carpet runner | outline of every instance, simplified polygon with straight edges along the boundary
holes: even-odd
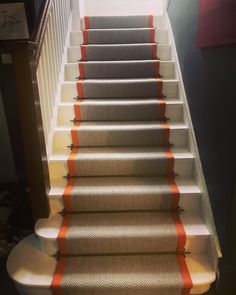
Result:
[[[180,195],[175,179],[175,162],[170,143],[170,128],[166,118],[166,99],[163,93],[163,81],[160,75],[160,62],[157,58],[158,47],[155,41],[155,32],[153,16],[98,17],[84,17],[83,45],[75,47],[72,61],[76,60],[76,48],[81,51],[81,60],[78,60],[78,81],[76,85],[77,97],[70,97],[75,99],[73,109],[74,115],[71,119],[74,124],[70,131],[71,139],[71,151],[67,161],[67,182],[63,197],[64,205],[63,220],[57,237],[58,261],[51,287],[53,294],[68,295],[83,294],[132,295],[136,294],[155,295],[188,295],[193,285],[185,259],[186,233],[180,217],[179,199]],[[68,84],[67,89],[75,85]]]

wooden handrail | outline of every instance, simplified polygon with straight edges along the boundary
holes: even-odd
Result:
[[[38,64],[39,59],[44,38],[46,29],[48,22],[50,11],[52,6],[53,0],[45,0],[45,2],[41,10],[38,20],[34,29],[31,37],[30,40],[32,43],[37,44],[37,48],[34,53],[35,57],[35,63]]]

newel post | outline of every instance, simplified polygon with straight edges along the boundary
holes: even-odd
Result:
[[[45,144],[40,105],[38,88],[36,74],[36,64],[34,54],[35,47],[33,43],[27,42],[15,42],[9,46],[8,46],[11,53],[15,73],[15,77],[17,96],[17,106],[20,118],[25,156],[26,171],[27,175],[30,197],[33,218],[36,222],[39,218],[48,217],[49,215],[49,209],[47,195],[50,188],[49,185],[49,178],[47,157]]]

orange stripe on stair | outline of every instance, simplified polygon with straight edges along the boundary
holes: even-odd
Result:
[[[175,211],[178,209],[179,205],[180,193],[177,185],[174,179],[170,177],[168,179],[169,184],[171,187],[172,193],[172,197],[171,208],[174,212]]]
[[[78,67],[79,65],[79,75],[80,79],[84,79],[85,77],[85,69],[84,62],[79,62]]]
[[[89,29],[90,28],[90,24],[89,17],[88,16],[84,16],[84,21],[85,29]]]
[[[173,154],[169,148],[165,148],[164,150],[168,159],[167,168],[167,175],[171,176],[173,174],[174,170],[174,158]]]
[[[83,45],[80,46],[81,52],[81,60],[84,61],[86,60],[86,47]]]
[[[77,83],[77,93],[79,98],[83,98],[84,97],[83,84],[83,80],[79,80]]]
[[[156,29],[152,28],[150,30],[150,43],[154,43],[155,41],[155,30]]]
[[[159,60],[155,60],[154,63],[154,65],[155,77],[159,78],[160,76],[160,61]]]
[[[184,285],[184,287],[182,291],[182,295],[188,295],[190,294],[190,290],[193,288],[193,284],[188,267],[186,263],[185,258],[184,256],[177,256],[178,261],[180,270],[182,277]]]
[[[55,295],[63,295],[60,287],[64,273],[66,264],[66,258],[61,258],[57,263],[57,264],[53,278],[51,285],[52,294]]]
[[[163,140],[162,142],[163,146],[167,146],[169,144],[170,132],[170,128],[168,123],[164,122],[162,123],[163,133]]]
[[[180,218],[178,214],[179,213],[172,213],[172,217],[175,224],[178,236],[178,240],[176,250],[178,252],[184,252],[185,250],[186,239],[186,235],[184,227]]]
[[[59,249],[59,253],[62,254],[67,254],[68,252],[67,253],[66,237],[68,230],[69,227],[71,222],[71,217],[70,215],[66,215],[63,219],[62,223],[57,239]]]
[[[165,102],[162,98],[160,101],[160,115],[159,113],[160,117],[160,121],[164,120],[166,112],[166,100]]]
[[[76,173],[75,162],[76,156],[78,152],[78,148],[74,148],[71,153],[69,157],[67,162],[68,166],[68,168],[70,176],[74,177],[75,175],[76,177]]]
[[[148,25],[151,29],[153,26],[153,15],[149,15],[148,18]]]
[[[64,203],[64,207],[66,212],[72,212],[73,210],[71,200],[72,191],[75,183],[75,180],[74,179],[70,179],[67,183],[63,196]]]
[[[81,121],[82,117],[81,119],[81,104],[82,100],[78,101],[78,102],[74,104],[74,109],[75,119],[79,121]],[[80,122],[77,122],[76,125],[79,126]]]
[[[88,31],[87,30],[83,30],[83,44],[88,44]]]
[[[162,97],[163,87],[163,81],[161,79],[157,79],[157,96],[158,98]]]
[[[156,59],[157,57],[157,44],[153,44],[152,47],[151,51],[152,49],[151,55],[153,59]]]

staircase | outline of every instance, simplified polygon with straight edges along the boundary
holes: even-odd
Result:
[[[191,148],[190,127],[184,114],[185,102],[181,99],[173,52],[167,29],[161,27],[160,17],[149,15],[133,16],[96,16],[83,18],[83,32],[73,30],[70,35],[70,44],[68,48],[68,58],[65,68],[64,80],[61,84],[61,99],[57,108],[57,123],[53,133],[52,154],[49,159],[50,178],[52,187],[48,197],[51,210],[51,218],[38,220],[35,229],[36,235],[27,238],[14,249],[8,260],[8,270],[21,294],[59,294],[130,295],[137,294],[154,295],[202,294],[207,291],[215,278],[215,267],[211,257],[215,255],[212,234],[205,220],[203,210],[202,192],[196,179],[196,160]]]

